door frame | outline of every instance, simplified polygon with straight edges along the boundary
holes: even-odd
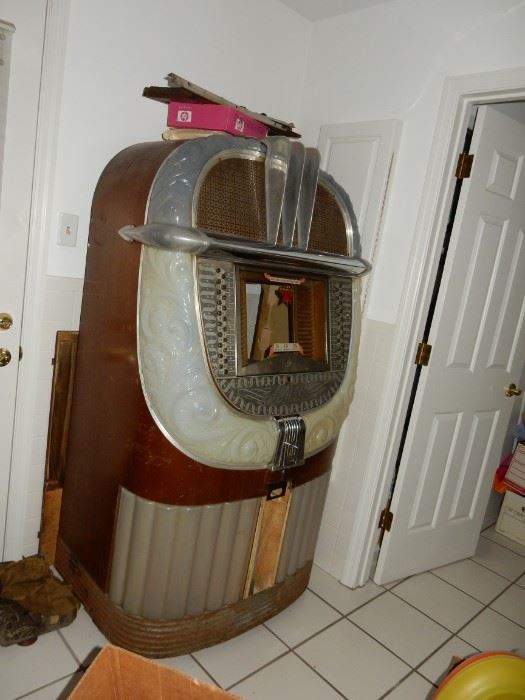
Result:
[[[38,350],[40,342],[45,284],[52,213],[50,209],[53,189],[66,49],[69,17],[70,0],[47,0],[44,36],[40,93],[36,134],[32,192],[21,335],[22,359],[19,367],[7,507],[5,538],[3,545],[3,560],[19,559],[23,553],[27,499],[30,474],[32,440],[27,438],[33,434],[39,363]]]
[[[454,175],[458,156],[462,149],[471,109],[474,105],[525,99],[525,68],[519,68],[446,78],[437,119],[424,189],[415,229],[418,233],[406,276],[405,289],[392,350],[392,362],[377,424],[386,426],[378,435],[362,480],[362,487],[341,581],[351,587],[364,585],[371,576],[377,550],[379,515],[388,499],[395,461],[400,441],[416,366],[409,358],[413,358],[426,321],[440,254],[456,181]]]

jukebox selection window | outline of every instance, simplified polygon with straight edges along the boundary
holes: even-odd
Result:
[[[271,273],[247,270],[241,270],[239,276],[240,340],[240,364],[244,374],[263,374],[265,364],[272,364],[273,372],[280,358],[287,359],[287,371],[325,371],[329,366],[327,343],[327,288],[324,278],[308,277],[286,277]],[[289,360],[291,356],[294,361],[291,370]]]

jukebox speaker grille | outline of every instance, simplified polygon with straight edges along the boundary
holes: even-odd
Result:
[[[266,222],[264,162],[260,160],[254,160],[242,158],[228,158],[217,162],[207,174],[202,183],[199,194],[197,208],[197,226],[207,230],[257,240],[266,240]]]
[[[331,193],[322,183],[318,183],[309,241],[308,249],[314,251],[345,255],[349,255],[345,221],[335,198]]]
[[[196,218],[196,225],[205,230],[260,241],[266,240],[265,167],[263,160],[233,157],[218,160],[203,178],[197,199]],[[346,223],[336,198],[323,183],[319,182],[317,190],[312,220],[308,249],[312,251],[345,255],[349,255]],[[279,231],[278,243],[282,245],[282,232]],[[297,245],[297,235],[293,243]]]

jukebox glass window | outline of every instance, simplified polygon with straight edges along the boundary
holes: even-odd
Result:
[[[302,277],[294,278],[268,272],[241,270],[240,277],[240,371],[244,374],[321,371],[328,369],[326,283],[322,277]]]

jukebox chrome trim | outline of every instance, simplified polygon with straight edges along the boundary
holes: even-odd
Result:
[[[221,395],[215,383],[201,340],[200,306],[193,274],[196,254],[202,255],[203,238],[210,254],[219,255],[229,262],[263,261],[276,267],[291,264],[308,272],[321,271],[326,277],[348,282],[351,287],[351,335],[349,342],[350,362],[337,368],[337,386],[333,386],[326,404],[314,403],[300,407],[306,428],[304,457],[308,458],[325,448],[336,438],[353,393],[359,332],[360,290],[359,276],[369,269],[368,264],[357,257],[350,260],[344,256],[308,253],[299,249],[212,236],[193,228],[194,189],[203,168],[210,158],[219,156],[221,151],[238,151],[256,158],[267,151],[263,142],[226,136],[211,136],[183,143],[168,156],[157,172],[150,190],[145,227],[125,228],[124,234],[145,243],[142,252],[139,280],[137,320],[139,373],[145,399],[152,416],[161,431],[174,446],[193,459],[210,466],[232,469],[259,469],[272,465],[277,446],[278,432],[271,412],[244,415]],[[319,172],[319,179],[345,204],[341,209],[347,223],[348,248],[356,252],[360,250],[352,207],[345,193],[326,175]]]

